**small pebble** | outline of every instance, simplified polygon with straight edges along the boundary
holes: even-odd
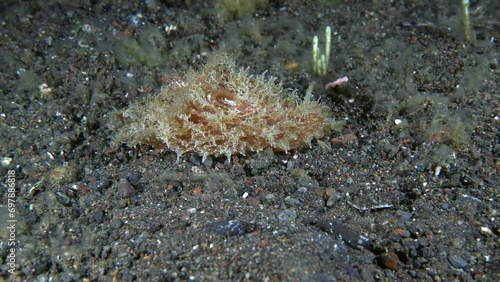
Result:
[[[384,252],[379,256],[379,260],[381,264],[389,269],[394,270],[397,268],[398,263],[398,259],[397,255],[393,252]]]
[[[450,255],[448,258],[449,262],[451,263],[453,267],[458,268],[466,268],[468,265],[467,261],[459,257],[454,255]]]
[[[143,16],[139,14],[140,15],[130,15],[127,17],[131,24],[135,26],[135,27],[139,26],[141,22],[140,18]]]
[[[395,212],[397,213],[396,214],[395,217],[401,219],[401,221],[408,221],[412,218],[413,214],[409,212],[401,211],[403,210],[399,210]]]
[[[480,227],[481,234],[487,236],[492,236],[493,234],[493,233],[490,228],[486,227]]]
[[[330,195],[326,203],[327,208],[328,207],[331,207],[335,205],[342,197],[343,196],[337,193],[333,193],[335,194]]]
[[[368,268],[362,268],[360,271],[360,275],[361,281],[376,281],[371,272]]]
[[[92,32],[92,28],[93,29],[91,25],[87,24],[84,24],[82,27],[82,31],[89,33]]]
[[[284,201],[287,205],[291,206],[295,206],[300,205],[300,201],[290,196],[286,196],[288,197],[285,197]]]
[[[220,220],[222,221],[218,221],[209,223],[205,226],[208,231],[216,233],[220,235],[228,236],[243,235],[246,233],[244,224],[239,220]]]
[[[91,218],[92,220],[92,222],[99,224],[103,222],[105,218],[105,215],[101,208],[97,208],[93,214]]]
[[[69,206],[71,203],[71,199],[66,193],[58,191],[58,192],[55,193],[57,201],[63,205],[65,206]]]
[[[119,229],[123,224],[121,220],[117,218],[114,218],[110,220],[110,227],[113,229]]]
[[[202,162],[202,158],[199,156],[195,154],[191,154],[189,157],[189,162],[194,165],[196,166],[200,166]]]
[[[130,184],[128,180],[124,179],[120,179],[119,183],[118,184],[118,196],[124,198],[129,198],[134,196],[135,195],[135,191],[134,187]]]
[[[300,187],[297,191],[300,193],[306,193],[308,190],[308,188],[306,187]]]
[[[147,230],[148,232],[152,234],[163,228],[163,225],[160,223],[154,223],[148,227]]]
[[[108,179],[102,179],[104,180],[99,180],[91,184],[91,189],[96,191],[99,192],[104,192],[102,191],[108,188],[112,185],[112,182]]]
[[[207,157],[203,162],[202,160],[202,165],[206,168],[211,168],[213,165],[213,161],[212,157]]]
[[[132,170],[128,170],[125,174],[125,178],[128,180],[131,185],[137,185],[139,181],[142,177],[142,173],[138,171]]]
[[[289,209],[285,209],[287,210],[284,210],[278,214],[278,219],[282,221],[292,221],[296,219],[297,215],[295,211]]]
[[[354,231],[349,227],[343,224],[337,222],[331,221],[325,219],[321,219],[323,220],[318,221],[317,226],[325,232],[341,239],[343,242],[352,247],[360,249],[364,248],[366,249],[370,249],[372,244],[370,240]]]
[[[104,246],[100,255],[102,259],[104,259],[108,258],[108,257],[112,250],[110,246],[106,245],[107,246]]]
[[[259,197],[248,197],[246,200],[247,204],[251,206],[256,206],[260,204],[260,200]]]

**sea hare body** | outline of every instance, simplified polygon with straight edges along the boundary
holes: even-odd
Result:
[[[298,102],[292,97],[285,95],[280,85],[262,75],[255,76],[242,69],[238,69],[233,60],[223,53],[211,54],[213,56],[200,71],[188,71],[184,82],[164,87],[159,95],[151,97],[133,105],[129,108],[116,114],[112,126],[117,133],[114,138],[114,144],[124,142],[131,146],[141,143],[156,146],[164,146],[176,152],[179,158],[184,153],[192,152],[197,153],[205,158],[210,155],[229,157],[234,154],[244,154],[248,152],[257,152],[270,147],[277,151],[286,151],[309,143],[314,138],[322,137],[333,124],[328,109],[311,99],[311,90],[306,95],[303,102]]]

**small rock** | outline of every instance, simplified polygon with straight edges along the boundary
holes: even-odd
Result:
[[[120,179],[119,183],[118,184],[118,196],[124,198],[130,198],[134,196],[135,194],[135,188],[131,185],[127,179]]]
[[[195,154],[191,154],[189,157],[189,161],[192,165],[199,166],[200,166],[202,162],[202,158],[199,156]]]
[[[481,234],[487,236],[492,236],[493,234],[493,233],[490,228],[486,227],[482,227],[484,226],[480,227]]]
[[[112,183],[109,179],[105,179],[103,180],[99,180],[91,184],[91,189],[102,193],[102,191],[108,188],[112,185]]]
[[[394,233],[400,234],[399,235],[403,238],[407,238],[411,236],[409,235],[411,235],[409,231],[401,228],[396,228],[395,230],[394,228]]]
[[[334,194],[330,195],[326,203],[327,208],[328,207],[331,207],[335,205],[335,203],[337,203],[342,197],[343,196],[337,193]]]
[[[311,280],[313,281],[328,282],[333,282],[337,281],[337,280],[333,278],[333,277],[326,273],[316,273],[318,274],[313,275]]]
[[[213,161],[212,157],[207,157],[203,162],[202,160],[202,165],[206,168],[211,168],[213,165]]]
[[[303,170],[299,171],[297,171],[297,176],[298,176],[296,180],[297,185],[301,187],[305,187],[311,189],[315,189],[315,188],[320,186],[317,180],[316,180],[311,177]]]
[[[398,259],[397,255],[393,252],[383,252],[379,257],[379,262],[385,267],[389,269],[394,270],[397,268],[398,263]]]
[[[297,215],[295,211],[293,210],[288,209],[284,210],[278,214],[278,219],[282,221],[292,221],[296,219]]]
[[[251,196],[246,199],[247,204],[251,206],[256,206],[260,204],[260,200],[259,197],[253,197]]]
[[[275,161],[275,157],[274,152],[270,149],[266,149],[268,150],[261,151],[255,154],[253,158],[250,160],[250,164],[253,169],[260,170],[266,169]]]
[[[371,241],[367,238],[358,234],[352,230],[347,226],[340,223],[326,220],[327,219],[323,219],[317,222],[317,226],[325,232],[341,239],[343,242],[352,247],[360,249],[362,248],[371,249]]]
[[[102,246],[98,246],[100,245],[96,246],[95,246],[92,252],[92,255],[95,257],[99,257],[101,255],[102,251]]]
[[[236,175],[245,175],[245,170],[242,165],[237,164],[239,165],[234,165],[232,169],[232,172]]]
[[[361,281],[374,282],[376,281],[371,272],[368,268],[362,268],[360,271],[360,275]]]
[[[449,262],[451,263],[453,267],[458,268],[466,268],[468,265],[467,261],[454,255],[450,255],[448,258]]]
[[[59,191],[55,193],[56,198],[58,202],[65,206],[69,206],[71,203],[71,198],[64,192]]]
[[[284,201],[287,205],[291,206],[295,206],[300,205],[300,201],[290,196],[286,196],[288,197],[285,197]]]
[[[297,192],[302,193],[306,193],[308,190],[308,188],[306,187],[299,187],[301,188],[297,189]]]
[[[121,228],[121,227],[123,224],[121,220],[117,218],[114,218],[110,220],[110,227],[113,229],[117,229]]]
[[[218,221],[210,223],[209,223],[205,226],[208,231],[216,233],[220,235],[228,236],[243,235],[246,233],[244,224],[239,220],[220,220],[222,221]]]
[[[407,221],[408,221],[412,218],[413,214],[409,212],[401,211],[403,210],[400,210],[396,211],[395,217],[399,219],[404,222]]]
[[[163,225],[160,223],[154,223],[148,227],[147,230],[148,232],[152,234],[157,232],[159,230],[163,228]]]
[[[134,243],[138,245],[142,244],[144,242],[148,239],[149,235],[149,233],[145,230],[141,232],[141,233],[138,237],[134,238]]]
[[[93,214],[92,217],[92,222],[98,223],[99,224],[103,222],[105,217],[105,215],[101,208],[97,208]]]
[[[315,219],[313,217],[307,216],[305,217],[303,217],[301,221],[304,225],[311,225],[315,224]]]
[[[273,204],[276,200],[276,195],[272,193],[268,194],[267,194],[262,198],[263,202],[269,204]]]
[[[126,172],[125,177],[131,184],[132,185],[137,185],[139,181],[142,177],[142,173],[132,170],[130,170]]]
[[[102,259],[107,259],[112,250],[110,246],[107,245],[102,248],[102,251],[100,255]]]

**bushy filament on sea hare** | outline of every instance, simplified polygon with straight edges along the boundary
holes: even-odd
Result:
[[[223,53],[212,54],[206,65],[199,71],[190,71],[186,74],[184,82],[171,85],[163,88],[160,94],[143,100],[116,114],[112,124],[116,134],[113,140],[115,144],[124,142],[131,146],[142,143],[160,147],[165,147],[176,152],[178,157],[185,153],[194,152],[204,157],[211,156],[228,156],[256,152],[269,148],[278,151],[286,151],[310,143],[311,139],[321,137],[335,124],[329,117],[329,109],[312,100],[310,88],[303,102],[298,102],[292,97],[287,96],[273,78],[267,78],[263,75],[250,75],[247,70],[237,68],[234,61]]]

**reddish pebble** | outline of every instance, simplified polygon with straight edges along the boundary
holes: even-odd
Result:
[[[196,187],[196,188],[192,190],[192,194],[195,195],[199,195],[203,193],[203,191],[201,187]]]
[[[260,200],[259,197],[248,197],[246,200],[247,204],[251,206],[256,206],[260,204]]]
[[[393,252],[385,252],[380,255],[379,260],[382,265],[389,269],[394,270],[397,268],[398,263],[398,259],[397,255]]]
[[[393,231],[395,232],[399,234],[399,235],[403,237],[404,233],[405,235],[405,230],[404,230],[400,228],[397,228]]]

